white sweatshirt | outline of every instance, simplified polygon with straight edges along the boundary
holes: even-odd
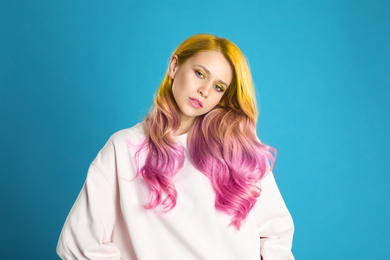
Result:
[[[271,173],[264,177],[261,184],[262,192],[257,202],[239,231],[233,226],[228,227],[232,216],[215,209],[215,193],[208,178],[191,165],[188,152],[183,167],[173,180],[178,194],[176,207],[164,214],[161,206],[149,210],[142,208],[150,201],[150,190],[140,176],[136,177],[136,170],[133,158],[136,149],[127,146],[128,141],[134,144],[139,143],[145,136],[141,123],[131,128],[119,131],[111,137],[90,166],[85,183],[64,224],[57,246],[57,254],[63,259],[91,259],[188,260],[198,259],[207,260],[261,260],[287,260],[294,259],[291,250],[294,228],[291,216],[283,200]],[[175,137],[185,148],[187,134]],[[141,154],[141,163],[145,158],[145,154]]]

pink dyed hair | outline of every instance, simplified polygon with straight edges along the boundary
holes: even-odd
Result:
[[[217,106],[209,112],[197,118],[188,133],[187,142],[190,156],[194,166],[210,180],[216,194],[215,208],[232,216],[231,225],[239,229],[255,204],[261,192],[259,185],[260,181],[268,171],[272,169],[276,153],[275,149],[261,143],[256,136],[257,107],[252,77],[246,59],[238,47],[228,40],[208,34],[198,34],[187,39],[173,52],[178,56],[179,64],[183,63],[190,57],[200,51],[213,50],[221,52],[232,65],[234,69],[234,76],[232,82]],[[166,211],[172,210],[176,204],[177,195],[173,179],[182,167],[185,159],[185,148],[174,140],[174,135],[180,125],[179,109],[176,104],[171,90],[172,80],[167,73],[158,90],[152,110],[144,122],[146,138],[139,148],[135,156],[136,161],[142,150],[146,149],[147,154],[144,166],[137,166],[137,172],[150,187],[151,191],[150,201],[144,208],[150,209],[162,204]]]

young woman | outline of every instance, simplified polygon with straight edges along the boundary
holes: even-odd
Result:
[[[167,73],[157,93],[152,110],[144,121],[131,128],[115,133],[99,153],[91,165],[84,185],[64,225],[57,247],[57,254],[64,259],[133,259],[146,260],[239,259],[248,260],[271,259],[294,259],[291,250],[294,226],[292,220],[278,189],[271,171],[276,151],[260,142],[256,135],[257,108],[251,74],[244,56],[233,42],[207,34],[199,34],[186,39],[175,51],[170,60]]]

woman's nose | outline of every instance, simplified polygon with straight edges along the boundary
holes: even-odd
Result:
[[[199,87],[198,92],[199,93],[204,97],[207,97],[211,88],[212,87],[210,83],[207,83],[203,84],[203,85]]]

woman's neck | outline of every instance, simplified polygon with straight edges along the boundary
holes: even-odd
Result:
[[[181,116],[181,121],[179,129],[176,131],[175,135],[181,135],[187,133],[193,124],[195,120],[195,117],[187,117]]]

